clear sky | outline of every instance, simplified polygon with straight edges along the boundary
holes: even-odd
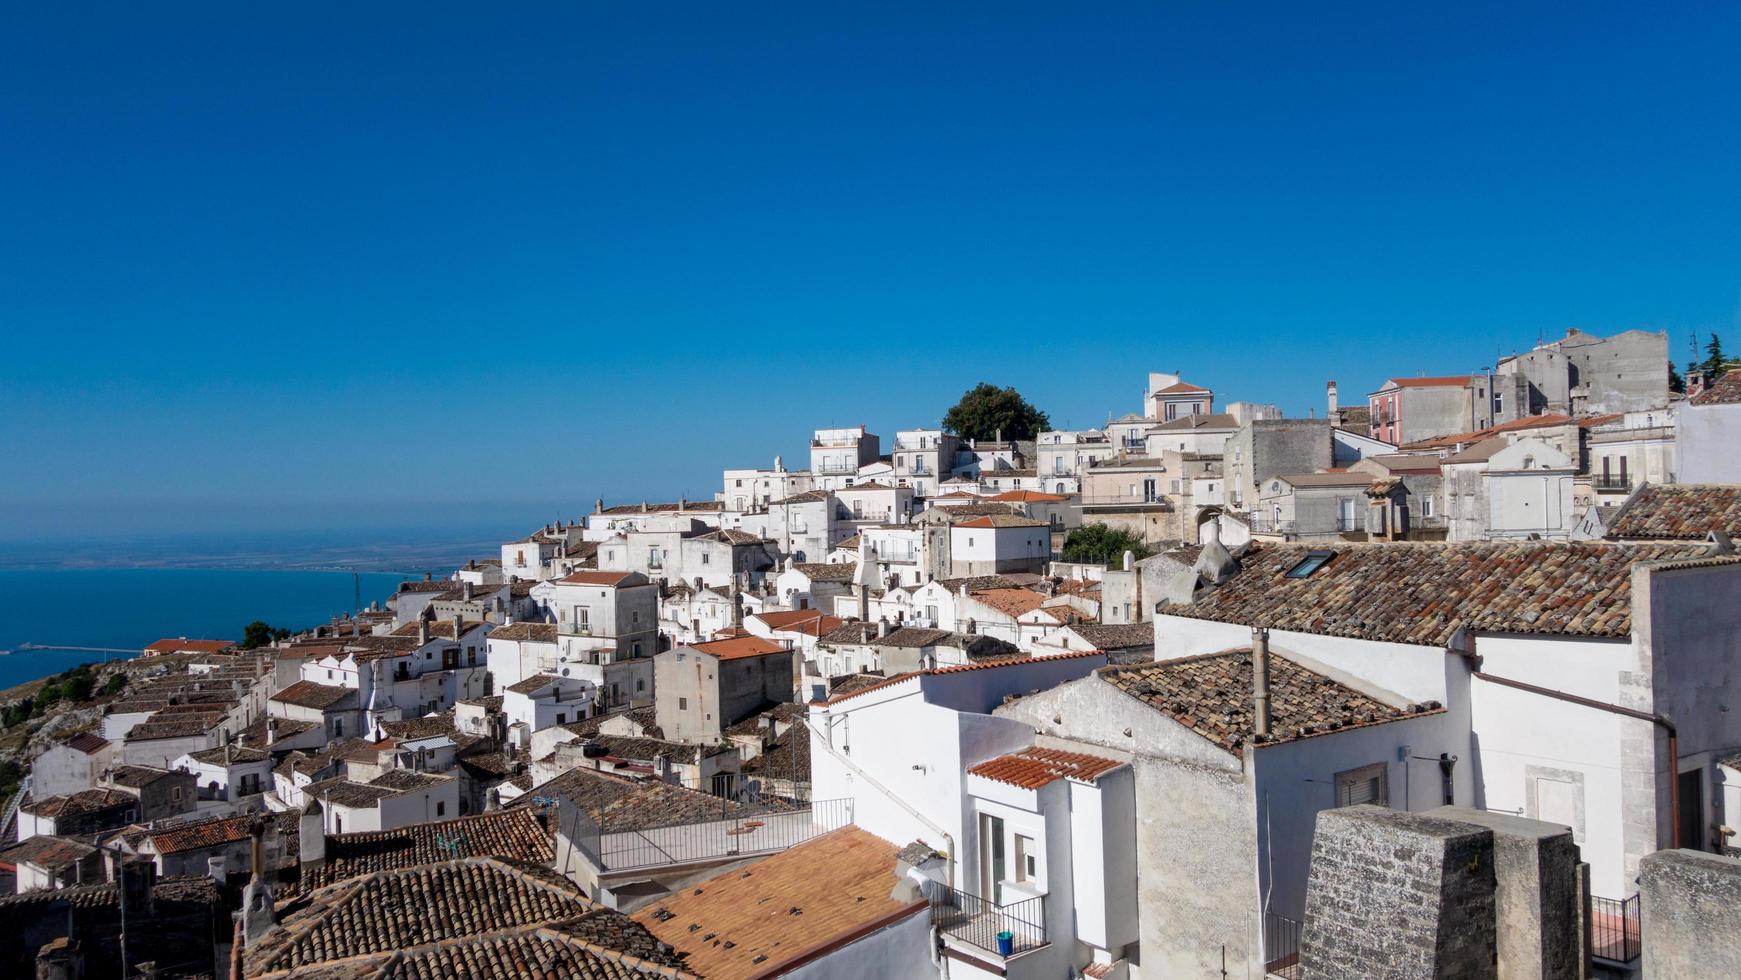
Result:
[[[1370,4],[844,4],[767,4],[6,4],[0,23],[0,538],[127,522],[176,530],[410,513],[576,514],[593,500],[710,495],[724,466],[800,461],[810,427],[864,422],[881,432],[933,422],[974,381],[1016,385],[1061,423],[1083,428],[1137,407],[1146,370],[1179,370],[1230,398],[1321,410],[1325,379],[1357,397],[1391,374],[1466,372],[1563,330],[1667,329],[1678,361],[1691,331],[1730,331],[1741,348],[1741,5]]]

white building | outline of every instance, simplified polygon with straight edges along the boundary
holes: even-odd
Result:
[[[31,761],[31,792],[37,798],[72,794],[95,786],[101,773],[111,767],[115,745],[94,731],[80,733],[52,746]]]
[[[531,733],[547,728],[583,720],[592,715],[597,699],[597,686],[594,682],[576,677],[565,677],[558,674],[535,674],[503,688],[503,712],[511,733],[519,728],[522,743],[529,743]]]
[[[1734,449],[1741,440],[1741,369],[1731,369],[1682,406],[1677,421],[1676,461],[1680,479],[1689,483],[1741,483],[1741,454]]]
[[[952,524],[949,534],[951,576],[964,577],[1020,572],[1041,573],[1051,559],[1051,532],[1049,522],[1012,515],[986,515]]]
[[[876,462],[881,455],[879,437],[869,432],[861,425],[856,427],[816,429],[810,444],[810,470],[814,486],[819,489],[832,490],[855,483],[862,467]]]

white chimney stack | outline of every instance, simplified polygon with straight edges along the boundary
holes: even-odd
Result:
[[[1253,729],[1255,735],[1267,738],[1271,733],[1270,665],[1269,660],[1268,629],[1255,626],[1252,631],[1252,651],[1254,716]]]

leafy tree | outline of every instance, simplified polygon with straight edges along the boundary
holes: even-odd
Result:
[[[23,722],[32,716],[35,699],[25,698],[6,707],[0,717],[0,727],[10,728]]]
[[[1707,358],[1703,364],[1708,381],[1713,381],[1720,377],[1724,371],[1727,362],[1722,349],[1719,335],[1713,332],[1706,349]]]
[[[23,769],[17,762],[10,758],[0,759],[0,799],[8,799],[16,791],[24,773]]]
[[[253,649],[268,645],[274,641],[288,638],[291,634],[288,629],[273,627],[263,621],[257,620],[245,626],[243,639],[240,645],[240,649]]]
[[[100,696],[109,697],[118,694],[126,687],[128,682],[125,674],[119,672],[110,676],[99,691]]]
[[[1685,393],[1685,381],[1682,375],[1678,371],[1673,362],[1668,363],[1669,381],[1669,387],[1672,393]]]
[[[982,382],[966,392],[944,417],[943,424],[945,429],[964,439],[994,439],[1000,431],[1005,440],[1029,440],[1051,426],[1047,414],[1028,403],[1014,387],[999,388],[987,382]]]
[[[1063,561],[1103,564],[1113,568],[1122,567],[1122,555],[1129,550],[1137,560],[1151,556],[1154,552],[1144,544],[1140,537],[1127,530],[1112,528],[1102,522],[1081,526],[1071,531],[1066,539],[1063,550]]]

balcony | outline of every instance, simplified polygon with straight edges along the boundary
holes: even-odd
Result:
[[[987,899],[929,880],[923,889],[931,907],[931,923],[946,939],[972,946],[983,952],[1006,959],[1047,945],[1043,895],[1000,906]],[[1000,950],[998,938],[1001,933],[1009,933],[1009,950]]]
[[[777,803],[754,809],[758,812],[723,815],[730,801],[721,796],[721,817],[715,820],[695,820],[663,826],[642,826],[621,830],[582,828],[575,843],[602,872],[613,874],[720,861],[780,852],[852,823],[852,799],[840,799],[802,803]]]
[[[1248,520],[1252,533],[1259,534],[1292,535],[1296,530],[1296,523],[1291,520],[1280,520],[1270,516],[1253,514]]]
[[[1625,899],[1614,899],[1591,896],[1591,932],[1592,954],[1597,958],[1620,964],[1629,964],[1641,956],[1641,935],[1640,896],[1635,894]]]
[[[1263,953],[1266,977],[1272,980],[1299,980],[1299,951],[1302,925],[1299,921],[1269,912],[1263,916]]]
[[[1619,476],[1602,475],[1593,477],[1591,482],[1593,489],[1599,492],[1610,492],[1629,493],[1633,488],[1633,482],[1629,476]]]
[[[846,464],[830,462],[824,462],[812,466],[813,473],[828,475],[857,474],[859,468],[857,464]]]

